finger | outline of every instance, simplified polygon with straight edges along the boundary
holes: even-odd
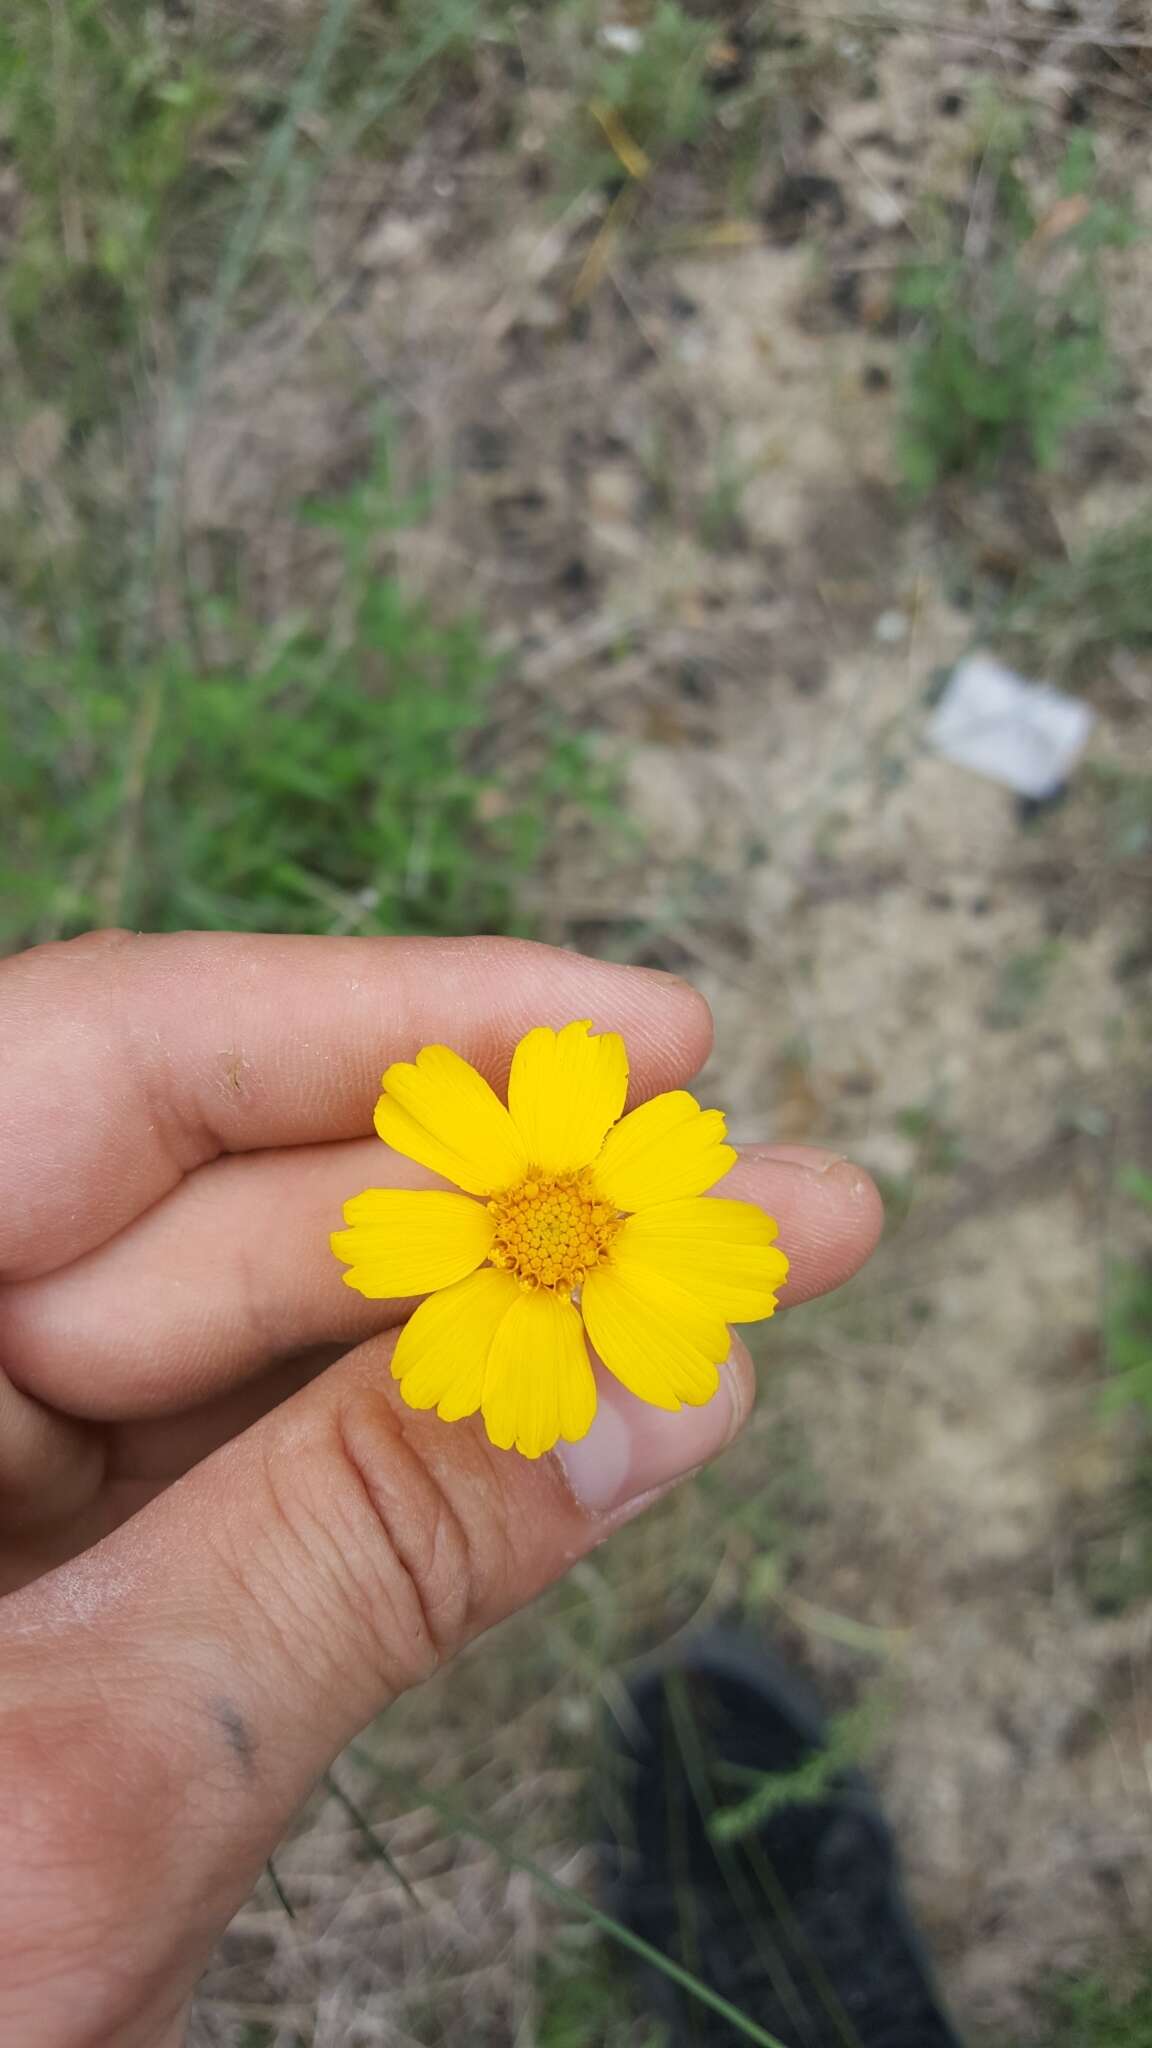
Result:
[[[647,1500],[725,1445],[748,1412],[752,1373],[740,1346],[712,1403],[671,1416],[645,1408],[613,1383],[573,1481],[554,1456],[533,1463],[494,1449],[473,1423],[451,1425],[401,1408],[389,1374],[390,1337],[377,1338],[190,1474],[90,1554],[0,1606],[0,1661],[6,1674],[0,1738],[16,1797],[0,1799],[0,1868],[20,1867],[20,1884],[0,1908],[0,2036],[7,2000],[42,2014],[46,2000],[82,2014],[86,2039],[148,2041],[165,2037],[158,2017],[175,2009],[311,1783],[345,1741],[397,1692],[421,1679],[479,1631],[521,1605]],[[108,1957],[117,1967],[97,1975],[92,1958]]]
[[[432,1187],[436,1178],[373,1138],[340,1144],[224,1158],[204,1167],[106,1245],[54,1272],[0,1289],[0,1353],[15,1384],[68,1414],[117,1421],[185,1412],[316,1343],[352,1345],[406,1317],[411,1303],[370,1301],[345,1285],[328,1237],[340,1225],[343,1202],[366,1187]]]
[[[282,1358],[319,1343],[353,1344],[406,1318],[411,1303],[369,1301],[344,1285],[327,1240],[347,1198],[365,1186],[431,1187],[434,1178],[374,1140],[221,1160],[189,1177],[173,1194],[106,1246],[54,1274],[11,1287],[0,1298],[0,1353],[19,1386],[71,1414],[106,1420],[175,1413],[220,1394]],[[873,1183],[855,1167],[815,1148],[749,1148],[716,1192],[757,1202],[777,1219],[792,1273],[783,1300],[793,1305],[840,1284],[871,1255],[882,1216]]]
[[[105,934],[36,950],[0,965],[0,1278],[41,1274],[105,1242],[177,1185],[184,1174],[221,1154],[353,1138],[369,1132],[382,1069],[432,1041],[447,1040],[497,1084],[503,1081],[515,1043],[533,1025],[591,1016],[598,1025],[625,1033],[640,1095],[686,1080],[707,1055],[711,1025],[703,998],[673,978],[507,939],[341,939],[195,934],[168,935]]]
[[[715,1194],[755,1201],[780,1222],[779,1242],[790,1261],[789,1277],[780,1295],[781,1306],[792,1307],[840,1287],[867,1262],[879,1241],[884,1221],[883,1203],[870,1175],[850,1160],[815,1147],[761,1145],[743,1147],[738,1162],[715,1190]]]
[[[70,1516],[91,1498],[99,1486],[104,1470],[104,1447],[96,1433],[68,1417],[56,1413],[17,1388],[0,1371],[0,1537],[17,1530],[24,1534]]]

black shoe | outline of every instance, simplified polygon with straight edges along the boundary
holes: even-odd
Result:
[[[930,1966],[903,1902],[892,1838],[861,1775],[851,1769],[820,1769],[829,1738],[818,1704],[803,1683],[770,1654],[738,1638],[713,1634],[682,1651],[675,1662],[643,1671],[629,1682],[630,1726],[612,1728],[616,1811],[610,1814],[610,1910],[636,1934],[701,1981],[785,2048],[961,2048],[932,1984]],[[641,1965],[645,2001],[669,2026],[672,2048],[739,2048],[748,2035],[649,1964]],[[784,1793],[770,1780],[805,1773]]]

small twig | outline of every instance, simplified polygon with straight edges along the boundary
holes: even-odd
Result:
[[[583,262],[571,291],[570,297],[573,307],[582,304],[593,294],[608,268],[615,245],[636,208],[641,187],[636,181],[622,189],[610,205],[603,222]]]
[[[624,169],[632,179],[641,180],[650,176],[653,163],[641,146],[635,141],[614,109],[602,101],[594,100],[589,102],[588,111],[600,127],[610,147]]]

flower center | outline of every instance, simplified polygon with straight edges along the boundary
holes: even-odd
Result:
[[[588,1272],[603,1262],[622,1221],[611,1204],[599,1197],[586,1171],[560,1176],[532,1176],[491,1200],[487,1206],[497,1225],[490,1259],[494,1266],[510,1271],[526,1289],[544,1287],[567,1293],[582,1282]]]

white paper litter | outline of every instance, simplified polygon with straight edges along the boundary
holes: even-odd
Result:
[[[958,664],[930,718],[927,731],[928,743],[944,758],[1004,784],[1024,796],[1039,800],[1050,796],[1063,785],[1086,742],[1095,715],[1085,703],[1049,685],[1027,680],[990,655],[973,653]]]
[[[643,36],[640,28],[621,23],[609,23],[599,29],[597,39],[602,46],[621,54],[630,55],[637,53],[643,45]]]

